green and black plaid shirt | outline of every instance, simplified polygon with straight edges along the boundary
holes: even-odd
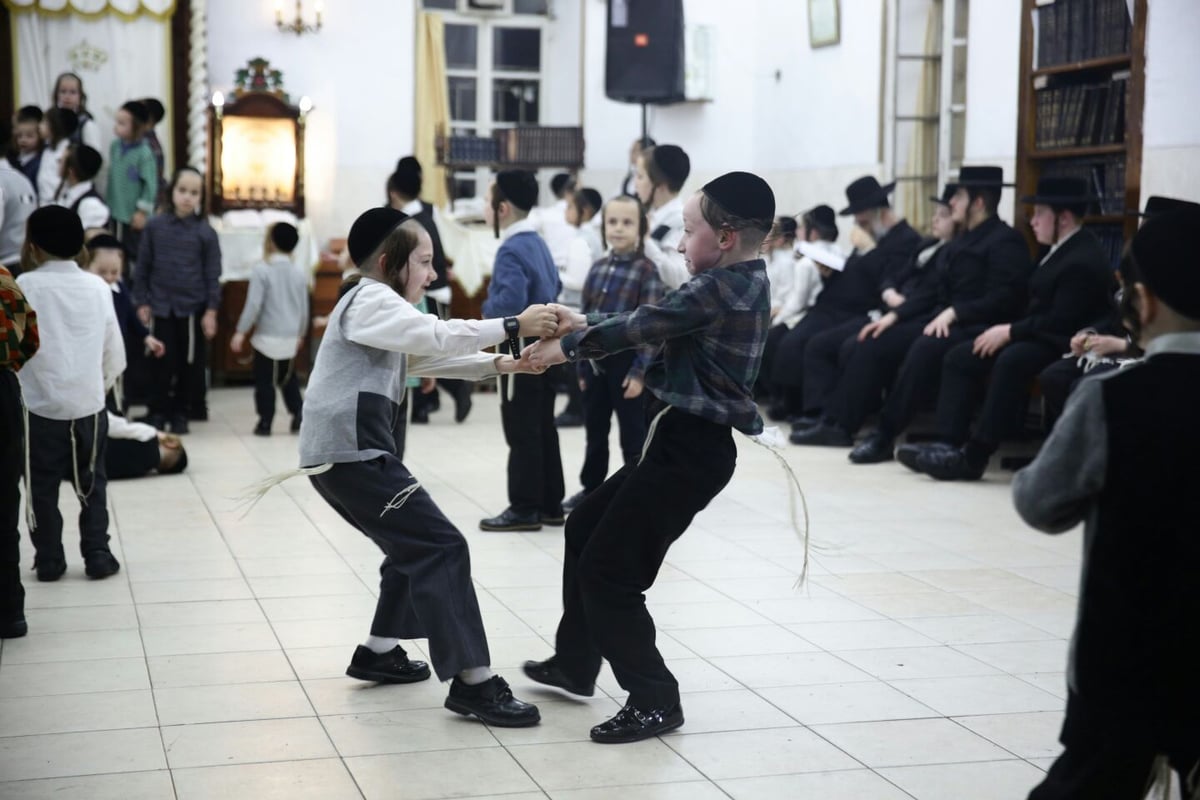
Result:
[[[645,387],[664,403],[719,424],[727,425],[753,436],[764,428],[751,392],[758,373],[770,318],[769,285],[764,261],[758,259],[702,272],[655,303],[643,305],[633,311],[616,314],[588,314],[589,329],[564,336],[561,347],[569,360],[594,359],[632,348],[661,344],[665,345],[646,371]]]

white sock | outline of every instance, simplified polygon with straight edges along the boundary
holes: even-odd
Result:
[[[396,638],[380,637],[369,635],[363,645],[376,654],[383,654],[389,652],[399,645],[400,640]]]
[[[473,667],[465,669],[458,674],[460,680],[469,685],[475,685],[482,684],[494,676],[489,666]]]

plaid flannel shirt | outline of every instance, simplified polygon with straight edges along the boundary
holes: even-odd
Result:
[[[581,308],[584,313],[616,313],[634,310],[644,304],[659,303],[665,291],[665,287],[653,262],[643,256],[636,257],[632,254],[619,255],[614,253],[595,262],[589,272],[582,290]],[[656,352],[658,346],[648,345],[638,349],[638,353],[629,370],[628,377],[644,381],[644,375]]]
[[[561,346],[568,359],[598,358],[635,347],[660,344],[664,345],[645,373],[645,387],[660,400],[683,411],[755,436],[764,429],[750,390],[757,378],[770,318],[769,284],[764,261],[758,259],[700,272],[676,290],[667,293],[660,302],[614,315],[588,314],[589,329],[564,336]]]
[[[39,344],[39,338],[35,312],[29,305],[24,295],[12,275],[6,268],[0,267],[0,368],[16,371],[37,352]]]

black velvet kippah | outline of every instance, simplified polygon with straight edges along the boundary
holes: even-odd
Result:
[[[49,205],[35,210],[29,217],[27,223],[28,238],[35,245],[50,255],[65,259],[74,258],[84,245],[84,233],[81,221],[77,214],[69,209],[61,206]]]
[[[1200,320],[1200,269],[1196,268],[1193,256],[1195,232],[1200,229],[1200,206],[1181,208],[1152,216],[1142,225],[1132,240],[1131,251],[1142,280],[1164,303],[1189,318]]]
[[[684,150],[676,145],[664,144],[653,148],[652,157],[655,164],[672,186],[681,187],[686,181],[690,174],[690,159]]]
[[[703,192],[726,212],[744,219],[762,221],[768,226],[762,230],[769,231],[775,215],[775,197],[769,185],[759,176],[745,172],[730,172],[711,181],[702,188]]]
[[[347,245],[352,262],[360,268],[365,266],[365,262],[371,255],[398,226],[408,219],[408,215],[389,207],[380,207],[370,209],[359,216],[353,224],[348,235]]]
[[[278,222],[272,226],[270,234],[271,240],[274,246],[281,252],[287,254],[292,252],[298,244],[299,236],[297,229],[291,224],[284,222]]]
[[[117,238],[109,234],[100,234],[87,241],[86,245],[88,250],[92,252],[103,249],[107,249],[124,250],[123,246]]]
[[[98,174],[103,164],[103,158],[97,150],[89,146],[81,144],[77,146],[76,153],[76,158],[81,174],[77,176],[81,180],[90,180]]]
[[[496,177],[496,186],[500,193],[499,199],[506,200],[519,209],[529,211],[537,204],[538,192],[538,185],[535,177],[532,172],[521,170],[505,170],[498,173]]]

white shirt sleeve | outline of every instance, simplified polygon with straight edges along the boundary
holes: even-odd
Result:
[[[477,352],[471,354],[450,356],[408,356],[408,375],[413,377],[434,378],[457,378],[469,380],[481,380],[498,374],[495,368],[496,354]]]
[[[683,234],[682,229],[668,231],[660,243],[650,237],[646,238],[644,247],[645,255],[657,265],[661,279],[670,290],[677,289],[691,277],[687,269],[683,254],[677,251],[678,246]]]
[[[774,320],[775,324],[785,324],[790,328],[802,319],[804,314],[815,302],[823,286],[818,272],[811,259],[804,257],[796,263],[793,280],[782,300],[782,305]]]
[[[78,214],[85,230],[105,227],[109,220],[110,214],[108,207],[99,198],[89,197],[82,200],[78,209]]]
[[[344,314],[343,324],[346,337],[353,342],[374,348],[405,353],[411,356],[464,356],[499,343],[506,338],[502,319],[441,321],[432,315],[420,312],[388,286],[374,282],[362,286]]]
[[[568,249],[566,265],[560,276],[564,290],[582,291],[584,285],[593,262],[591,249],[586,240],[583,236],[577,236],[571,242]]]
[[[112,439],[134,440],[144,442],[157,438],[157,430],[151,425],[131,421],[124,417],[115,415],[110,412],[106,412],[108,420],[108,437]]]

